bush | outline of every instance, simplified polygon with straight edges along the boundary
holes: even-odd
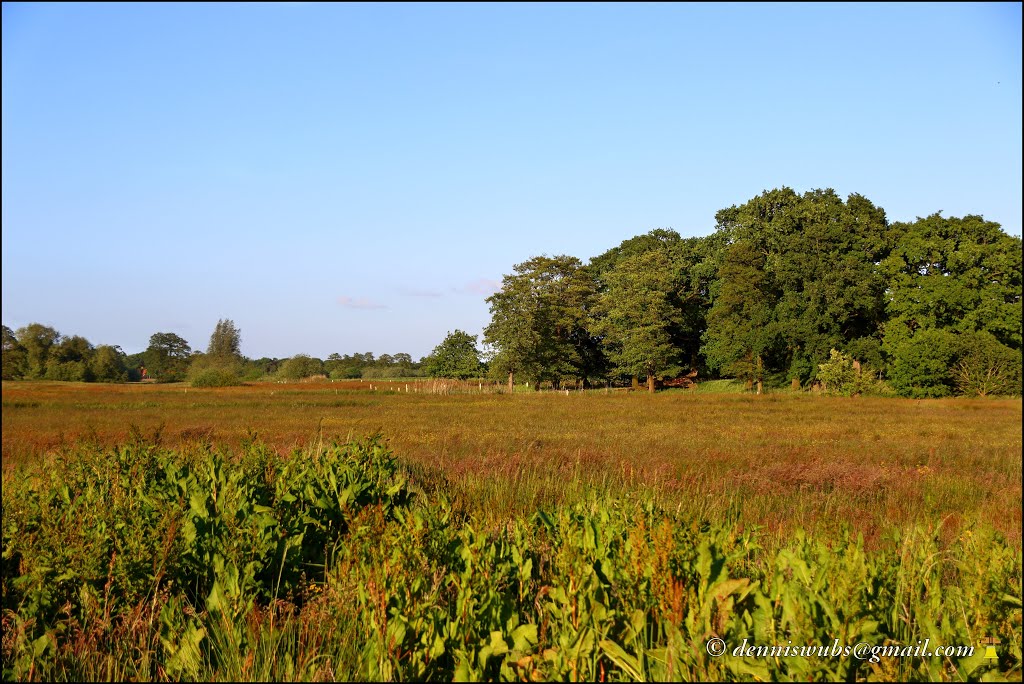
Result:
[[[201,371],[194,375],[191,382],[193,387],[220,387],[233,386],[241,384],[237,375],[233,372],[229,370],[221,368],[210,368]]]
[[[838,394],[852,394],[857,380],[858,373],[854,366],[851,357],[833,348],[830,352],[830,358],[828,362],[819,365],[818,378],[827,392]]]
[[[278,371],[278,375],[283,378],[291,380],[298,380],[309,377],[320,375],[324,374],[324,367],[323,363],[320,359],[311,357],[305,354],[300,354],[288,359],[283,363]]]
[[[396,367],[368,367],[363,369],[361,377],[365,379],[381,379],[405,377],[406,372],[403,368],[395,366]]]
[[[894,353],[889,378],[894,388],[900,395],[918,398],[941,397],[952,395],[954,388],[954,382],[951,370],[958,351],[959,342],[958,336],[945,330],[931,329],[917,332],[915,336],[899,345]]]
[[[953,367],[951,372],[958,394],[973,396],[1006,395],[1020,395],[1022,388],[1022,360],[1021,353],[1003,345],[992,334],[985,332],[967,333],[961,336],[958,354],[959,359]]]
[[[824,364],[820,364],[818,377],[827,393],[845,396],[890,396],[894,394],[892,388],[884,381],[879,379],[877,371],[865,363],[857,368],[857,362],[851,355],[832,349],[830,353],[830,360]]]
[[[91,370],[85,361],[73,361],[59,362],[52,360],[47,365],[45,379],[49,380],[79,382],[87,382],[92,381],[93,377]]]

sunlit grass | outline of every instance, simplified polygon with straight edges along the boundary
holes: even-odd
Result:
[[[978,522],[991,525],[1019,547],[1021,538],[1021,400],[919,400],[821,397],[787,392],[762,396],[729,392],[572,392],[496,394],[493,386],[477,393],[469,382],[461,394],[425,394],[413,383],[380,381],[355,381],[334,383],[268,384],[201,390],[179,385],[96,385],[56,383],[3,383],[3,458],[5,467],[86,443],[101,446],[119,443],[135,435],[173,447],[199,441],[235,447],[255,435],[283,454],[319,439],[360,437],[381,432],[404,463],[466,492],[466,501],[495,524],[512,515],[571,498],[577,486],[598,486],[612,493],[642,488],[667,506],[689,515],[712,518],[737,512],[742,523],[763,527],[768,538],[782,538],[796,527],[826,533],[848,524],[864,535],[869,546],[881,542],[887,530],[916,523],[949,529],[949,535]]]

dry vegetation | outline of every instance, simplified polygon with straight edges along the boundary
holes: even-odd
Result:
[[[919,522],[952,537],[977,521],[993,527],[1019,549],[1021,541],[1021,400],[915,400],[815,397],[782,393],[765,396],[665,392],[660,394],[585,392],[504,395],[474,392],[476,383],[465,383],[464,393],[429,394],[424,383],[361,382],[270,384],[202,390],[176,385],[96,385],[57,383],[3,383],[3,460],[5,469],[48,452],[73,450],[82,443],[110,446],[136,437],[168,447],[201,442],[235,448],[257,436],[282,454],[320,440],[360,438],[380,431],[405,465],[424,477],[444,476],[470,506],[492,523],[564,500],[581,486],[595,484],[615,494],[641,487],[655,494],[663,505],[702,519],[729,519],[763,527],[767,544],[797,529],[832,531],[847,524],[863,535],[869,548],[881,544],[887,530]]]

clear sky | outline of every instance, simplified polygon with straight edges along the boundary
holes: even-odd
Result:
[[[176,332],[203,350],[218,318],[231,318],[242,331],[242,352],[251,357],[364,352],[426,354],[454,328],[478,335],[490,318],[484,299],[514,264],[537,254],[571,254],[586,260],[630,237],[664,226],[686,236],[712,233],[715,212],[775,187],[859,192],[886,209],[890,221],[909,220],[941,210],[947,215],[981,214],[1018,236],[1022,231],[1021,4],[802,5],[613,5],[29,4],[2,4],[2,321],[14,329],[34,320],[136,353],[154,332]]]

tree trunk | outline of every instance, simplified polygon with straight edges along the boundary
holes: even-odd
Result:
[[[757,393],[758,395],[762,394],[763,367],[763,363],[762,359],[760,355],[756,356],[757,380]]]
[[[513,372],[511,371],[510,370],[508,377],[508,390],[510,394],[514,392],[513,376]]]
[[[648,392],[653,394],[655,391],[655,379],[654,375],[649,373],[647,377]]]
[[[535,392],[539,392],[540,388],[540,381],[534,381],[533,386],[534,393]]]
[[[638,389],[639,385],[639,380],[637,375],[633,375],[632,378],[632,388],[634,389]]]

